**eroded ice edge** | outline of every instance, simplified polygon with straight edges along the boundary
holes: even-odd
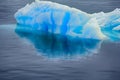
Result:
[[[70,56],[86,53],[96,53],[99,49],[102,42],[100,41],[103,40],[116,40],[120,41],[120,9],[118,9],[118,8],[111,12],[106,13],[102,12],[90,14],[82,11],[75,8],[72,8],[65,5],[59,4],[54,2],[46,1],[40,1],[36,0],[38,1],[33,2],[30,4],[28,4],[24,7],[18,10],[15,14],[15,18],[17,22],[18,26],[17,24],[16,32],[19,36],[24,37],[25,37],[31,41],[34,45],[37,50],[47,55],[47,56],[58,57],[58,56],[65,57],[65,55]],[[59,37],[63,36],[62,37],[62,38]],[[42,36],[41,34],[42,32]]]

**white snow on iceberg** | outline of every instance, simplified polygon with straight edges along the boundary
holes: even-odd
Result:
[[[107,29],[108,28],[112,30],[117,29],[118,31],[119,27],[118,27],[120,24],[120,10],[118,9],[114,10],[113,12],[107,13],[102,12],[100,13],[89,14],[77,9],[69,7],[65,5],[60,4],[48,1],[35,1],[34,3],[28,4],[24,7],[20,9],[15,13],[15,17],[18,24],[23,25],[26,27],[28,26],[30,28],[36,30],[40,30],[57,34],[66,35],[77,37],[86,38],[99,39],[103,39],[108,38],[102,33],[101,29],[103,28]],[[115,28],[116,27],[118,28]]]

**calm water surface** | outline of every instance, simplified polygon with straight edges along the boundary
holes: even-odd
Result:
[[[95,54],[91,53],[89,54],[91,55],[87,56],[77,59],[63,60],[65,59],[59,60],[61,59],[49,59],[46,53],[44,57],[42,53],[46,52],[46,46],[44,46],[39,41],[39,44],[36,44],[37,41],[41,40],[39,36],[33,35],[30,38],[29,35],[21,37],[21,34],[16,33],[15,29],[16,29],[15,21],[13,16],[16,11],[27,3],[29,3],[33,1],[34,0],[1,0],[0,3],[0,54],[0,80],[51,80],[120,80],[120,42],[101,41],[97,47],[95,42],[95,50],[97,50],[97,54],[95,51]],[[68,5],[82,10],[90,13],[102,11],[107,12],[114,10],[116,8],[120,8],[120,0],[69,0],[50,0],[52,1]],[[57,45],[60,45],[67,42],[62,41],[64,42],[58,42],[61,43]],[[43,46],[41,53],[38,50],[42,48],[39,46]],[[57,54],[49,53],[50,55],[55,56]],[[76,47],[79,49],[84,48],[80,46],[78,47],[80,48]],[[63,53],[65,57],[67,53]],[[74,47],[70,47],[71,49]],[[75,48],[74,51],[76,51]],[[62,51],[66,52],[63,50],[62,50]],[[76,45],[78,44],[73,44]]]

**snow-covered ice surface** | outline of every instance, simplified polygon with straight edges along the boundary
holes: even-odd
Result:
[[[55,34],[66,35],[74,37],[85,38],[102,40],[114,38],[115,39],[120,39],[120,9],[115,9],[114,11],[107,13],[101,12],[99,13],[89,14],[80,10],[73,8],[69,7],[65,5],[60,4],[48,1],[40,1],[36,0],[38,1],[33,2],[30,4],[28,4],[24,7],[18,10],[15,14],[15,18],[18,24],[22,26],[22,30],[24,31],[31,32],[36,31],[34,30],[41,32],[43,31],[53,33]]]

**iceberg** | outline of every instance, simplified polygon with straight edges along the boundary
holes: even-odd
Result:
[[[49,1],[41,1],[35,0],[37,1],[30,3],[32,4],[28,4],[24,7],[18,10],[15,14],[15,18],[17,22],[18,25],[22,25],[25,28],[27,28],[31,30],[36,30],[41,32],[42,31],[56,34],[72,36],[72,37],[85,38],[96,39],[101,40],[106,39],[111,36],[105,35],[103,31],[106,30],[116,31],[120,32],[120,9],[115,9],[114,11],[107,13],[102,12],[98,13],[90,14],[82,11],[75,8],[70,7],[68,6],[53,2]]]

